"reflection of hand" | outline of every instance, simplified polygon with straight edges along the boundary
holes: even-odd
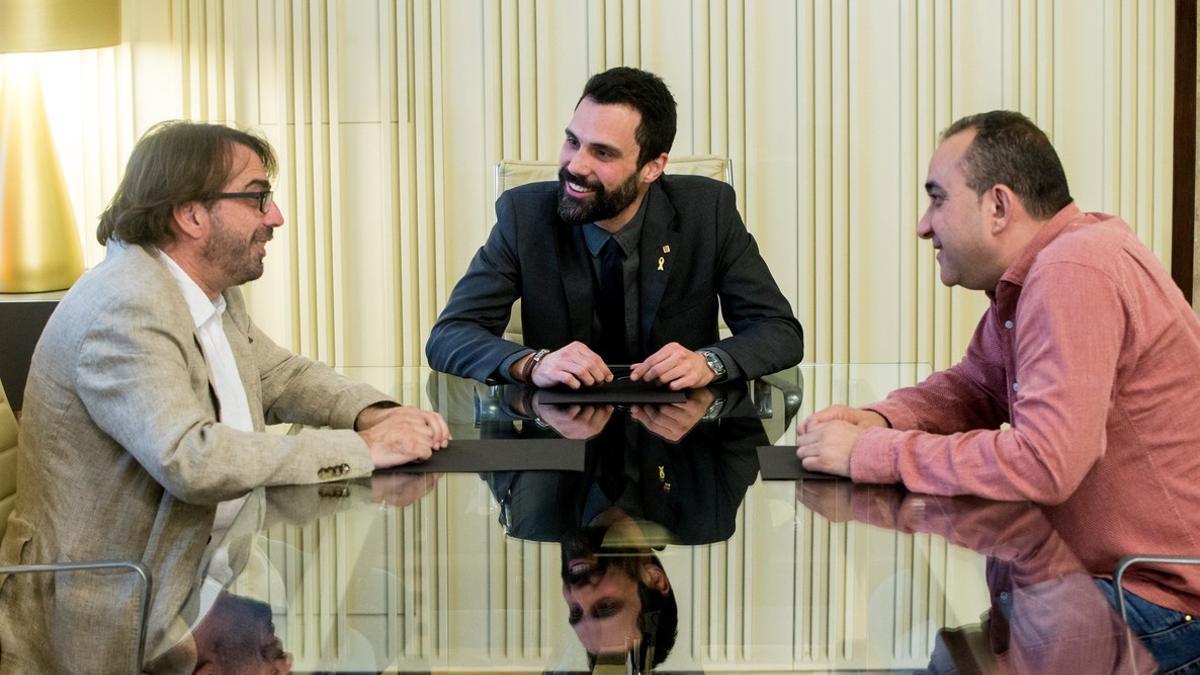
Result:
[[[433,451],[446,447],[450,438],[448,427],[440,414],[411,407],[402,406],[386,408],[370,407],[361,412],[355,424],[359,434],[368,447],[375,468],[388,468],[415,461],[422,461],[429,458]]]
[[[533,410],[538,417],[565,438],[575,440],[585,440],[595,437],[604,429],[613,412],[613,405],[582,405],[559,406],[540,403],[537,393],[533,398]]]
[[[439,473],[429,473],[413,474],[395,472],[391,473],[377,473],[371,477],[371,502],[385,504],[395,507],[402,508],[418,501],[430,492],[443,475]]]
[[[834,405],[825,408],[811,415],[798,425],[797,429],[802,432],[819,423],[833,421],[843,421],[863,428],[875,426],[880,427],[889,427],[888,421],[881,415],[873,411],[841,405]]]
[[[633,364],[629,378],[634,381],[643,380],[668,385],[670,389],[677,390],[703,387],[713,381],[715,374],[708,364],[704,356],[694,351],[689,350],[675,341],[666,345],[640,363]]]
[[[715,399],[715,394],[708,388],[689,391],[686,402],[658,405],[636,405],[631,408],[631,417],[642,425],[650,432],[668,442],[675,443],[681,439],[701,420]]]
[[[602,359],[582,342],[576,341],[558,350],[546,355],[535,368],[531,376],[534,384],[539,387],[549,387],[562,384],[574,389],[612,381],[613,375]]]
[[[831,522],[846,522],[851,520],[853,484],[841,481],[825,480],[796,481],[796,497],[808,509],[824,517]]]
[[[850,476],[850,458],[854,443],[865,428],[843,421],[836,420],[806,425],[806,430],[797,434],[797,456],[806,470],[823,472],[843,476]]]

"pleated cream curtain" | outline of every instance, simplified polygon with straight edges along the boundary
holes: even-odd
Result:
[[[265,277],[249,287],[250,307],[265,329],[285,345],[341,365],[415,365],[423,361],[423,343],[444,299],[492,224],[490,167],[499,158],[553,159],[582,84],[589,74],[620,63],[642,67],[663,75],[680,103],[676,153],[730,155],[743,215],[807,332],[807,360],[822,362],[921,361],[945,367],[959,356],[984,305],[982,295],[941,288],[930,248],[913,234],[924,205],[923,174],[938,131],[963,114],[1001,107],[1021,109],[1048,131],[1064,159],[1074,194],[1083,208],[1122,214],[1164,261],[1169,255],[1173,3],[1129,0],[654,0],[307,0],[125,0],[125,44],[113,49],[45,57],[47,98],[91,265],[103,255],[91,233],[137,135],[162,118],[179,117],[226,122],[263,131],[280,152],[279,200],[288,222],[270,248]]]

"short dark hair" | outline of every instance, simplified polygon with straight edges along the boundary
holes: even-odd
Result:
[[[940,134],[943,141],[963,131],[974,130],[976,134],[962,161],[968,187],[980,195],[997,184],[1007,185],[1021,200],[1026,210],[1035,218],[1048,219],[1072,201],[1061,161],[1045,133],[1023,114],[1013,111],[998,110],[962,117]]]
[[[101,214],[96,237],[104,245],[110,239],[147,246],[159,246],[173,239],[171,227],[172,211],[177,206],[191,202],[211,203],[231,176],[235,145],[246,146],[259,157],[268,175],[274,175],[277,167],[275,154],[267,141],[248,132],[225,126],[176,120],[157,123],[139,139],[132,152],[123,177],[107,209]]]
[[[616,67],[592,76],[588,81],[577,104],[587,98],[601,104],[623,104],[632,107],[639,113],[641,118],[634,136],[639,146],[638,167],[642,167],[649,161],[664,153],[669,153],[676,134],[677,120],[676,103],[668,88],[661,78],[649,72],[627,67]]]
[[[676,641],[678,625],[678,608],[673,586],[664,594],[638,580],[638,591],[642,606],[638,619],[638,625],[642,635],[635,661],[637,672],[648,672],[663,662],[671,652]],[[662,565],[656,555],[650,555],[652,563],[662,569]]]

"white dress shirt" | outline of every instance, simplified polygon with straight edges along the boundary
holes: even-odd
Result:
[[[192,278],[167,254],[160,252],[160,257],[180,288],[193,319],[215,393],[219,403],[219,422],[242,431],[254,431],[248,400],[223,324],[223,315],[226,309],[226,302],[223,295],[212,301]],[[236,516],[244,501],[243,497],[221,503],[218,507],[213,530],[213,540],[217,541]]]

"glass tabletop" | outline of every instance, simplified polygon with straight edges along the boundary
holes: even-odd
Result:
[[[821,672],[826,671],[1105,672],[1153,669],[1153,662],[1128,635],[1094,583],[1036,506],[912,494],[888,486],[855,486],[843,481],[763,481],[758,472],[758,446],[794,444],[796,423],[813,411],[835,403],[862,405],[927,376],[930,368],[917,364],[805,365],[752,382],[692,393],[686,401],[656,406],[548,406],[522,387],[486,385],[417,368],[344,368],[346,376],[377,386],[403,403],[440,410],[456,439],[493,439],[514,448],[537,438],[572,437],[585,442],[583,471],[379,472],[369,480],[256,490],[249,496],[197,579],[179,625],[192,629],[194,647],[212,642],[199,636],[236,628],[266,661],[286,651],[299,672],[577,672],[586,671]]]

